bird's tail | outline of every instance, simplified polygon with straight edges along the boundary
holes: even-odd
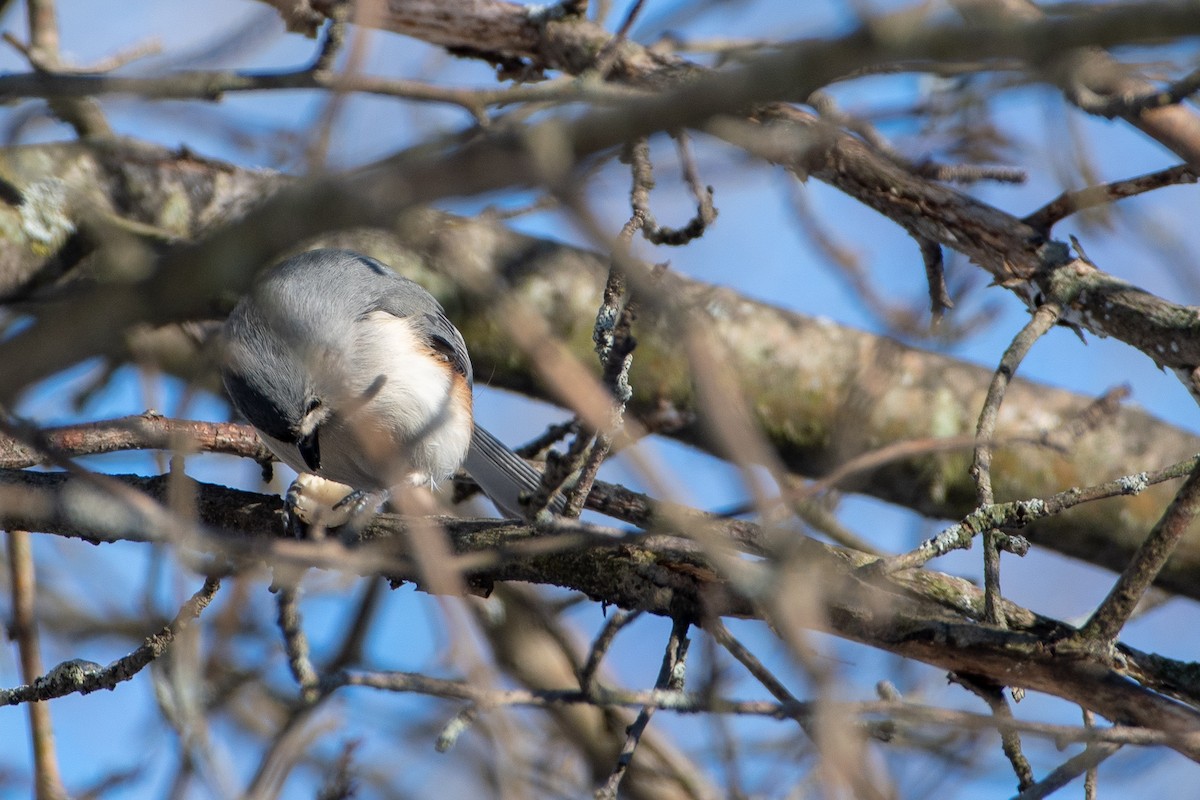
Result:
[[[483,491],[503,513],[514,518],[525,518],[527,511],[521,500],[522,496],[530,497],[538,490],[542,475],[524,460],[482,427],[476,424],[464,467]],[[549,507],[552,511],[561,512],[564,503],[561,495],[555,495]]]

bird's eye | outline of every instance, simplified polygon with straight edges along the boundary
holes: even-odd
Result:
[[[305,416],[310,415],[320,408],[322,404],[318,398],[311,398],[308,402],[306,407]]]

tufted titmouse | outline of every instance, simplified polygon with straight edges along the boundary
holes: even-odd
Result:
[[[288,495],[294,513],[307,511],[296,495],[312,485],[305,472],[356,489],[358,497],[381,494],[402,485],[435,487],[463,465],[503,513],[522,517],[521,494],[536,491],[541,475],[472,420],[472,366],[462,337],[434,298],[423,287],[398,275],[376,260],[351,251],[323,249],[296,255],[271,268],[239,303],[224,325],[223,381],[234,406],[255,427],[274,454],[302,475]]]

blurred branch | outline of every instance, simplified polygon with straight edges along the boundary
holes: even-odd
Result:
[[[685,680],[686,660],[690,642],[687,635],[691,625],[688,621],[675,618],[672,622],[672,628],[655,686],[655,691],[672,691],[682,693]],[[594,793],[595,800],[615,800],[620,784],[632,761],[636,750],[656,708],[654,705],[646,705],[640,709],[637,717],[627,730],[626,740],[619,754],[614,767],[607,780]]]
[[[706,323],[724,344],[761,427],[789,470],[819,476],[884,443],[970,433],[991,374],[985,369],[755,302],[729,291],[666,272],[661,290],[706,313]],[[430,288],[450,311],[469,342],[477,370],[496,385],[547,398],[527,359],[514,359],[511,338],[465,291],[448,281],[468,248],[472,262],[535,302],[556,304],[554,336],[570,345],[582,363],[592,360],[591,325],[585,332],[571,321],[591,318],[611,261],[594,253],[515,233],[494,222],[421,212],[402,220],[393,235],[360,228],[322,242],[366,250]],[[7,150],[5,178],[29,204],[41,185],[68,182],[62,199],[38,212],[67,226],[82,213],[74,197],[106,198],[115,213],[137,219],[155,220],[162,208],[187,209],[179,218],[180,236],[192,236],[239,214],[283,183],[283,178],[126,141],[99,146],[43,145]],[[1075,440],[1067,453],[1025,451],[1018,454],[998,449],[997,496],[1030,498],[1068,487],[1093,485],[1200,452],[1200,439],[1131,408],[1107,416],[1105,425]],[[701,447],[712,447],[697,420],[689,373],[670,325],[653,315],[642,316],[638,339],[640,358],[632,366],[630,411],[651,429]],[[1169,500],[1171,492],[1160,489],[1118,511],[1102,503],[1043,520],[1028,533],[1035,542],[1119,572]],[[961,518],[973,511],[975,494],[962,456],[949,453],[892,463],[845,486],[938,518]],[[62,266],[59,259],[72,250],[71,237],[51,243],[33,237],[23,207],[1,204],[0,223],[19,234],[0,241],[0,283],[10,295]],[[1047,421],[1073,419],[1091,399],[1018,380],[1009,388],[1010,419],[1000,426],[998,440],[1040,434]],[[197,374],[196,342],[157,333],[132,338],[140,357],[182,374]],[[1160,586],[1193,597],[1200,591],[1200,539],[1183,541],[1159,578]],[[219,260],[205,262],[160,289],[176,301]],[[1142,292],[1128,295],[1161,322],[1183,318]],[[851,144],[844,171],[874,185],[863,162],[870,154]],[[1002,213],[969,205],[944,212],[954,217],[989,219]],[[107,307],[98,299],[67,328],[84,327]],[[199,293],[216,290],[225,271],[216,268]],[[1192,341],[1177,329],[1171,340],[1180,351]],[[130,290],[120,291],[118,307],[128,307]],[[978,231],[963,236],[990,241],[991,234]],[[47,261],[43,248],[63,247]],[[910,408],[929,408],[931,414],[907,414]],[[820,388],[782,392],[781,386]],[[310,233],[286,226],[295,238]],[[328,214],[324,202],[313,213]],[[205,313],[220,313],[207,303]]]
[[[1090,113],[1108,117],[1135,117],[1148,110],[1178,104],[1200,91],[1200,70],[1193,71],[1161,88],[1151,88],[1137,95],[1127,89],[1123,95],[1116,95],[1105,98],[1078,98],[1079,106]]]
[[[212,600],[220,585],[220,580],[208,577],[202,587],[182,607],[172,622],[156,634],[147,638],[144,644],[126,656],[105,667],[78,659],[61,663],[31,683],[9,690],[0,689],[0,706],[47,700],[72,694],[86,694],[102,689],[113,689],[121,682],[128,681],[152,661],[162,655],[180,632],[189,626]]]
[[[323,90],[342,93],[351,92],[459,106],[481,120],[487,108],[521,103],[560,103],[585,102],[608,105],[643,93],[634,89],[600,84],[584,84],[571,80],[555,80],[536,85],[499,88],[457,88],[410,80],[331,72],[317,64],[310,68],[270,72],[208,71],[184,71],[158,76],[137,76],[31,72],[0,75],[0,101],[36,97],[66,101],[109,95],[131,95],[151,100],[183,100],[220,101],[226,94],[288,90]]]
[[[12,599],[12,618],[7,627],[7,638],[17,644],[21,678],[30,686],[43,674],[35,609],[36,577],[31,545],[31,534],[26,530],[8,529],[6,540]],[[55,746],[55,739],[49,704],[44,703],[29,703],[27,709],[35,774],[35,800],[66,800],[68,795],[62,782]]]
[[[969,50],[971,56],[1019,54],[1034,61],[1054,56],[1066,48],[1136,41],[1161,35],[1181,36],[1198,28],[1200,21],[1191,11],[1173,4],[1140,4],[1136,7],[1116,6],[1079,18],[980,27],[942,26],[883,37],[882,29],[861,31],[840,39],[806,41],[758,56],[731,70],[705,73],[648,97],[633,99],[570,119],[551,119],[515,135],[511,130],[463,141],[452,138],[420,146],[347,176],[315,179],[263,202],[258,208],[194,248],[167,254],[154,275],[138,283],[135,294],[158,300],[143,307],[117,291],[101,292],[88,307],[67,303],[45,308],[31,329],[0,345],[0,358],[11,364],[9,392],[88,354],[112,352],[118,345],[120,329],[138,320],[160,323],[185,318],[218,290],[245,287],[250,270],[292,243],[299,221],[313,234],[357,224],[384,223],[400,210],[445,196],[474,194],[496,188],[560,181],[573,164],[615,145],[657,131],[699,125],[752,149],[760,130],[747,131],[718,116],[764,102],[803,99],[824,82],[865,63],[936,53],[945,58]],[[795,109],[776,105],[756,112],[762,120],[787,121],[780,134],[793,138],[823,131],[824,144],[817,150],[820,137],[789,158],[767,155],[828,182],[888,216],[916,236],[963,251],[1029,304],[1039,295],[1065,305],[1068,323],[1130,343],[1173,371],[1200,396],[1200,339],[1187,335],[1193,318],[1186,309],[1138,290],[1073,257],[1065,243],[1043,241],[1027,224],[998,210],[904,171],[859,141]],[[543,20],[524,6],[488,3],[489,25],[466,15],[485,6],[462,2],[454,30],[495,36],[502,28],[518,35],[578,22]],[[86,342],[49,335],[69,316],[95,331]],[[12,355],[36,340],[42,357],[37,368]],[[401,14],[408,23],[421,20],[420,5]],[[197,280],[196,262],[218,265]],[[1103,302],[1105,314],[1091,313],[1087,303]],[[193,289],[167,293],[165,285]],[[520,15],[505,27],[503,15]]]
[[[1200,345],[1189,347],[1191,313],[1121,282],[1072,257],[1064,244],[1044,241],[1018,219],[908,173],[851,136],[831,134],[836,139],[824,153],[805,152],[791,163],[802,173],[817,176],[880,211],[922,239],[937,242],[965,253],[1030,304],[1037,294],[1065,305],[1068,323],[1127,342],[1170,368],[1200,398]],[[670,130],[762,101],[801,100],[834,77],[874,64],[920,58],[934,52],[942,59],[1017,56],[1035,64],[1052,63],[1074,48],[1129,43],[1141,37],[1176,37],[1193,31],[1200,20],[1189,8],[1170,3],[1107,6],[1090,14],[1063,19],[1042,17],[1030,3],[1031,13],[1010,16],[974,2],[963,0],[961,6],[979,25],[889,29],[887,21],[836,40],[808,40],[748,59],[737,68],[720,73],[690,69],[690,79],[662,93],[658,101],[632,101],[624,107],[657,118],[657,129]],[[575,18],[545,20],[518,4],[463,1],[454,4],[455,25],[451,31],[429,3],[405,4],[402,14],[385,11],[374,24],[439,45],[537,59],[548,54],[548,66],[577,74],[587,69],[593,56],[584,53],[580,39],[608,36],[599,27]],[[1200,121],[1179,106],[1146,111],[1135,121],[1169,145],[1190,152],[1200,141],[1183,130],[1200,130]],[[685,63],[677,60],[625,73],[621,79],[661,86],[677,80]],[[631,123],[623,110],[588,122],[611,132],[624,128],[623,142],[650,131]],[[820,129],[817,121],[793,108],[773,106],[757,112],[764,119],[784,119],[804,130]],[[1104,303],[1104,315],[1078,307],[1084,297]],[[1173,127],[1146,115],[1176,112]],[[708,126],[719,135],[730,134],[729,126]],[[590,150],[576,139],[576,154]],[[1093,78],[1102,70],[1088,69]]]
[[[1009,720],[1014,719],[1011,708],[1003,695],[1004,687],[961,673],[951,673],[950,680],[961,685],[984,701],[998,718]],[[1035,784],[1032,769],[1022,750],[1019,732],[1014,730],[1001,731],[1002,748],[1018,779],[1018,791],[1025,791]]]
[[[1109,116],[1118,116],[1174,152],[1194,167],[1200,167],[1200,118],[1190,108],[1147,100],[1160,92],[1155,85],[1099,48],[1111,45],[1095,42],[1098,47],[1077,49],[1069,45],[1040,59],[1029,59],[1030,64],[1062,89],[1067,98],[1084,110]],[[1032,0],[998,3],[987,0],[955,0],[952,4],[970,23],[1006,26],[1016,29],[1038,24],[1048,19]],[[1135,3],[1125,7],[1132,13],[1156,14],[1162,7],[1154,3]],[[1188,94],[1194,91],[1195,73],[1174,88]],[[1081,22],[1087,15],[1069,16],[1069,23]]]
[[[641,611],[618,611],[608,618],[602,630],[590,647],[587,659],[579,673],[580,688],[585,691],[593,691],[600,664],[616,636],[622,628],[635,620],[641,615]]]
[[[1038,782],[1016,795],[1013,800],[1042,800],[1062,788],[1082,774],[1087,773],[1091,775],[1096,766],[1121,749],[1122,744],[1107,742],[1092,742],[1083,751],[1069,759]],[[1091,798],[1091,792],[1084,796]]]
[[[240,456],[267,466],[275,460],[250,426],[231,423],[211,423],[167,418],[151,412],[136,416],[46,429],[39,433],[39,444],[57,454],[74,457],[130,450],[160,449],[176,453],[209,452]],[[19,469],[44,463],[45,457],[35,448],[0,433],[0,468]]]
[[[489,602],[500,604],[501,612],[475,605],[478,621],[489,642],[498,667],[510,678],[530,690],[581,689],[590,693],[605,680],[598,665],[591,657],[607,646],[600,641],[582,664],[569,623],[535,590],[514,584],[501,584]],[[650,730],[643,735],[639,758],[631,764],[622,784],[622,796],[637,800],[706,800],[719,796],[700,764],[674,746],[667,735]],[[592,707],[581,704],[564,704],[548,709],[557,731],[579,754],[587,771],[579,791],[605,780],[626,737],[626,729],[634,717],[627,709]],[[605,630],[613,633],[641,612],[614,612],[609,620],[622,623],[605,625]],[[478,715],[487,709],[473,703],[463,710]],[[589,680],[589,665],[595,665]]]
[[[1035,63],[1060,54],[1068,47],[1105,46],[1159,37],[1173,37],[1191,30],[1196,21],[1187,8],[1168,2],[1155,2],[1126,6],[1113,6],[1067,19],[1025,20],[1025,24],[985,19],[977,26],[906,27],[901,23],[889,29],[888,22],[854,32],[842,42],[842,55],[833,55],[829,79],[872,67],[908,62],[926,62],[933,53],[939,61],[978,61],[995,57],[1017,57]],[[580,74],[593,67],[598,55],[614,37],[608,30],[581,17],[545,11],[555,5],[534,8],[500,0],[455,0],[450,4],[436,0],[385,0],[382,11],[361,22],[454,50],[526,59],[536,67]],[[657,85],[694,73],[700,69],[677,57],[622,40],[608,76],[616,81]],[[340,0],[310,0],[305,4],[312,13],[310,24],[332,14]],[[287,0],[261,0],[279,8],[286,21],[294,4]],[[821,39],[795,43],[795,48],[821,48]]]
[[[998,59],[997,68],[1011,70],[1013,57],[1035,67],[1085,107],[1118,114],[1195,165],[1200,153],[1200,121],[1187,109],[1153,100],[1161,91],[1096,48],[1128,43],[1137,38],[1174,37],[1190,30],[1196,19],[1186,6],[1165,2],[1113,5],[1062,18],[1048,18],[1031,2],[999,4],[985,0],[959,0],[954,5],[973,24],[964,28],[918,28],[885,18],[845,38],[841,54],[827,54],[830,70],[809,91],[844,75],[869,73],[876,68],[888,69],[911,62],[924,62],[935,52],[939,62]],[[551,68],[578,75],[587,71],[614,37],[598,25],[577,17],[547,18],[515,3],[457,0],[452,5],[455,26],[445,25],[445,3],[388,1],[383,12],[365,23],[456,50],[525,59],[539,69]],[[694,74],[699,69],[682,59],[630,43],[623,40],[610,77],[615,80],[640,85],[659,86]],[[336,0],[317,0],[307,5],[317,17],[334,12]],[[1189,95],[1194,90],[1189,76],[1167,91]],[[277,6],[286,20],[292,5],[281,0],[263,0]],[[819,47],[819,41],[796,44],[796,48]],[[804,96],[770,98],[803,101]],[[946,35],[941,47],[929,45]]]
[[[65,68],[60,56],[57,14],[54,0],[25,0],[29,29],[29,42],[27,47],[18,47],[39,74],[50,75]],[[98,102],[93,98],[76,98],[53,101],[49,104],[54,114],[73,127],[81,138],[112,135],[112,130],[102,112]]]
[[[488,690],[463,682],[404,672],[347,672],[335,676],[325,684],[330,691],[345,686],[369,687],[389,691],[471,701],[482,707],[522,707],[545,708],[575,704],[621,707],[649,706],[682,714],[705,713],[771,717],[781,719],[812,716],[814,702],[739,701],[670,690],[637,691],[606,688],[589,695],[577,690]],[[1064,742],[1091,742],[1146,745],[1162,744],[1182,746],[1179,736],[1153,729],[1119,726],[1107,728],[1079,727],[1020,721],[1014,719],[924,706],[903,702],[842,703],[831,700],[828,704],[830,713],[845,715],[880,716],[899,721],[973,729],[989,729],[1025,733]]]
[[[1178,165],[1170,168],[1128,179],[1089,187],[1080,190],[1065,192],[1049,203],[1025,217],[1023,221],[1035,229],[1048,234],[1056,223],[1078,212],[1171,185],[1193,184],[1197,182],[1196,168],[1190,165]]]
[[[300,689],[302,703],[309,704],[315,702],[319,696],[317,673],[309,657],[309,647],[307,637],[304,632],[299,607],[297,588],[277,588],[276,598],[277,612],[277,623],[284,637],[289,668]]]
[[[721,620],[717,619],[706,623],[705,630],[758,680],[761,685],[777,700],[783,703],[794,703],[798,702],[794,696],[784,685],[759,659],[755,654],[732,635]],[[795,719],[799,725],[811,738],[814,734],[811,717],[796,715]]]
[[[34,382],[88,356],[154,363],[166,323],[219,316],[260,265],[311,236],[362,224],[402,233],[378,246],[402,251],[404,271],[479,263],[480,285],[460,266],[432,279],[499,383],[530,393],[546,393],[547,356],[520,342],[519,319],[535,318],[525,334],[568,363],[592,314],[576,314],[571,292],[595,306],[594,256],[445,215],[405,213],[422,203],[516,186],[557,192],[626,141],[692,127],[833,185],[901,225],[921,246],[935,310],[949,300],[939,259],[943,245],[965,253],[1028,305],[1063,308],[1065,324],[1117,337],[1171,368],[1200,399],[1200,354],[1194,310],[1128,286],[1048,236],[1052,215],[1101,197],[1079,195],[1023,220],[931,182],[956,173],[898,162],[863,140],[780,101],[803,102],[819,86],[842,75],[915,58],[1014,55],[1086,94],[1105,90],[1085,75],[1086,48],[1193,32],[1200,23],[1184,9],[1153,3],[1064,19],[962,26],[898,25],[899,17],[868,21],[850,36],[765,48],[731,70],[707,71],[583,21],[584,2],[523,6],[491,0],[384,0],[353,5],[357,23],[389,25],[498,66],[500,78],[538,79],[549,68],[582,78],[485,94],[410,84],[411,95],[458,103],[475,115],[480,128],[425,143],[358,171],[291,184],[195,158],[110,141],[93,148],[29,148],[0,163],[0,283],[15,312],[0,340],[9,402]],[[1115,509],[1087,500],[1142,492],[1153,480],[1139,469],[1169,463],[1197,449],[1195,440],[1139,415],[1114,410],[1057,453],[1012,453],[998,443],[1033,438],[1079,414],[1080,398],[1012,383],[1013,429],[995,432],[980,420],[982,510],[955,454],[929,452],[856,475],[853,487],[961,522],[909,555],[885,562],[797,537],[792,527],[725,521],[600,483],[589,500],[647,528],[646,533],[559,520],[540,528],[510,523],[382,517],[364,531],[321,542],[277,541],[277,499],[190,483],[178,468],[167,478],[90,477],[71,457],[123,448],[201,449],[267,457],[232,425],[193,430],[168,422],[54,431],[43,439],[31,426],[3,424],[27,441],[8,450],[15,465],[40,463],[39,448],[68,474],[3,473],[0,506],[13,523],[96,541],[149,541],[203,574],[317,567],[421,581],[427,591],[455,594],[461,584],[430,578],[429,561],[479,578],[571,587],[598,601],[692,621],[730,615],[766,618],[814,680],[819,712],[924,716],[926,723],[999,728],[1011,753],[1018,728],[1007,708],[986,725],[969,716],[832,703],[831,670],[814,663],[804,640],[811,627],[993,683],[1037,689],[1095,709],[1118,724],[1117,732],[1071,729],[1079,741],[1164,743],[1200,761],[1200,687],[1193,667],[1114,644],[1133,604],[1153,581],[1196,596],[1200,544],[1187,544],[1197,467],[1165,515],[1162,490]],[[786,469],[824,475],[891,440],[953,440],[974,418],[986,380],[966,366],[780,312],[675,276],[653,281],[654,271],[634,261],[620,264],[646,308],[637,365],[605,359],[612,387],[632,382],[628,420],[711,448],[787,487]],[[1074,648],[1084,634],[1004,601],[992,568],[984,592],[932,571],[901,569],[970,542],[979,525],[1022,527],[1036,519],[1057,548],[1118,568],[1138,554],[1088,628],[1109,631]],[[643,723],[654,708],[805,717],[815,709],[786,695],[758,705],[724,699],[714,675],[709,692],[627,693],[586,677],[517,694],[398,673],[319,672],[306,655],[293,595],[278,605],[292,663],[306,696],[347,684],[460,696],[470,703],[446,729],[448,739],[493,705],[603,708],[608,721],[639,707]],[[325,11],[337,13],[316,63],[296,79],[340,93],[327,74],[352,6],[332,0],[273,1],[292,27],[314,31]],[[272,794],[308,747],[307,712],[293,707],[254,778],[249,794]],[[572,99],[587,105],[487,115],[491,103]],[[701,209],[691,229],[711,223],[712,212],[684,148],[684,171]],[[70,661],[51,675],[81,685],[107,669]],[[552,389],[594,430],[604,425],[601,400],[584,412],[575,397]],[[416,543],[445,530],[455,550],[423,558]],[[740,401],[719,444],[708,438],[726,400]],[[517,295],[532,286],[553,310],[553,326]],[[1124,109],[1165,140],[1172,137],[1144,105]],[[840,747],[840,772],[868,767],[861,748]],[[1019,550],[1026,540],[987,528],[988,543]],[[194,347],[175,347],[163,360],[197,367]],[[33,164],[49,151],[82,170]],[[1110,186],[1104,198],[1164,184]],[[571,379],[600,393],[593,375],[579,368]],[[832,738],[851,728],[832,720],[819,730]],[[761,487],[755,498],[767,512],[778,501]],[[501,311],[491,317],[479,307],[498,295]],[[221,183],[238,184],[237,200],[225,201]],[[700,346],[679,318],[704,328]],[[775,591],[798,575],[805,591]],[[693,362],[680,357],[680,337],[693,346]],[[1190,135],[1180,127],[1173,145],[1187,149]],[[993,492],[986,467],[994,454],[997,484]],[[1160,514],[1162,520],[1145,544],[1141,535]],[[630,754],[642,733],[622,737]],[[168,690],[185,695],[186,675]],[[994,504],[1000,495],[1034,499]],[[685,795],[694,784],[672,775]]]
[[[1047,637],[1060,638],[1072,629],[1006,602],[1007,631],[984,624],[982,592],[954,578],[924,571],[887,574],[867,568],[873,558],[799,537],[789,551],[820,576],[829,630],[837,635],[943,668],[985,676],[997,683],[1045,692],[1069,700],[1119,723],[1160,730],[1170,746],[1200,761],[1200,712],[1146,687],[1155,686],[1200,706],[1200,690],[1184,665],[1119,645],[1120,661],[1078,652],[1059,653],[1043,645]],[[538,552],[463,571],[492,582],[521,581],[570,587],[600,602],[667,616],[758,615],[756,608],[737,587],[762,584],[751,563],[734,580],[720,576],[694,548],[675,546],[668,537],[644,536],[604,542],[593,538],[566,552]],[[408,523],[385,514],[345,541],[290,541],[273,538],[280,525],[280,499],[195,483],[194,507],[205,532],[183,542],[189,550],[218,556],[209,568],[223,572],[239,565],[251,567],[265,560],[275,566],[335,568],[420,582],[406,547]],[[545,538],[543,531],[501,520],[439,519],[460,559],[473,553],[511,550],[523,540]],[[82,533],[55,514],[71,496],[73,482],[60,474],[24,473],[22,495],[44,503],[39,524],[29,525],[29,518],[0,522],[77,537]],[[0,696],[0,701],[13,702],[102,687],[129,675],[127,663],[118,668],[72,668],[46,684],[55,688],[23,687]],[[169,479],[124,476],[120,481],[160,498],[166,495]],[[154,532],[113,530],[99,537],[89,531],[81,536],[96,541],[153,539]],[[160,650],[173,632],[170,628],[130,658],[141,664]],[[122,521],[96,504],[105,500],[97,495],[89,500],[92,518]],[[203,591],[176,620],[206,603]],[[1,505],[11,517],[19,507],[6,495]],[[574,523],[582,533],[595,527]],[[1142,686],[1128,679],[1135,674]]]

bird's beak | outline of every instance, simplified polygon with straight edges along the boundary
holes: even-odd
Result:
[[[296,443],[299,451],[304,462],[315,474],[320,468],[320,450],[318,436],[318,429],[314,428],[312,432],[298,439]]]

